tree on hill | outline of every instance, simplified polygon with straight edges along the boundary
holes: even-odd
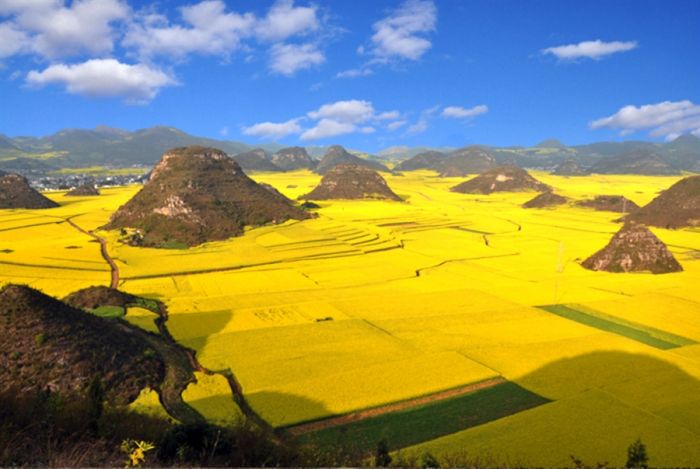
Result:
[[[626,464],[626,468],[637,468],[648,469],[648,456],[645,444],[641,440],[641,438],[637,438],[637,440],[630,445],[627,451],[628,457]]]
[[[378,442],[375,457],[375,467],[387,467],[392,463],[392,458],[389,453],[388,443],[386,439],[383,439]]]

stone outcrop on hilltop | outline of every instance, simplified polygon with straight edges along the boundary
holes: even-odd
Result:
[[[137,194],[113,214],[105,229],[134,229],[128,241],[132,244],[155,247],[191,246],[210,241],[221,240],[242,234],[244,227],[283,222],[289,219],[307,219],[311,215],[299,208],[290,200],[278,192],[269,190],[248,177],[237,163],[220,150],[206,147],[193,146],[168,150],[153,170],[149,180]]]
[[[342,164],[334,167],[326,173],[317,187],[309,193],[299,198],[302,199],[321,200],[328,199],[378,199],[401,200],[390,188],[382,176],[375,171],[369,168],[352,164]]]
[[[626,224],[613,236],[608,245],[584,261],[581,266],[591,270],[603,271],[619,273],[626,272],[649,272],[658,274],[683,271],[681,266],[663,242],[657,237],[644,225],[631,222]]]
[[[521,168],[513,166],[502,166],[490,170],[450,189],[454,192],[477,194],[489,194],[495,192],[503,192],[534,191],[546,192],[550,190],[550,187],[531,176],[528,172]]]

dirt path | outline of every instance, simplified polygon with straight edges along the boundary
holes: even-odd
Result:
[[[370,409],[293,426],[285,429],[288,434],[295,436],[317,431],[367,419],[385,414],[414,408],[448,399],[491,387],[506,382],[504,378],[498,377],[476,383],[408,400],[381,406]]]
[[[66,218],[65,221],[78,231],[91,237],[100,243],[100,251],[103,258],[109,265],[111,273],[110,288],[116,289],[118,287],[120,276],[118,267],[110,255],[107,248],[107,241],[103,238],[95,234],[94,232],[86,230],[78,225],[70,218]]]

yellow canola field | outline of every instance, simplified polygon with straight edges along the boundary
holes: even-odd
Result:
[[[121,289],[165,301],[170,313],[168,327],[176,339],[195,349],[202,364],[213,370],[232,370],[254,408],[274,425],[286,425],[432,393],[500,375],[555,402],[427,443],[409,451],[429,450],[440,457],[465,452],[476,459],[498,455],[500,462],[546,466],[569,464],[570,453],[590,464],[605,461],[622,465],[625,448],[641,435],[656,465],[687,465],[699,459],[700,439],[700,344],[661,350],[626,336],[575,322],[539,309],[540,305],[577,304],[643,327],[650,327],[700,342],[700,231],[653,229],[683,265],[684,272],[666,275],[601,273],[584,270],[578,263],[603,247],[620,227],[618,213],[592,211],[569,204],[549,209],[521,209],[534,193],[471,195],[452,193],[448,189],[466,178],[441,178],[426,170],[384,176],[403,202],[322,200],[316,219],[250,229],[241,237],[182,250],[143,249],[119,244],[117,232],[102,232],[121,272]],[[99,256],[99,245],[61,221],[69,217],[88,230],[104,225],[112,212],[139,188],[104,189],[102,197],[70,199],[58,193],[48,195],[65,205],[42,211],[0,211],[0,281],[21,281],[59,295],[90,284],[107,284],[110,272]],[[572,200],[602,194],[621,194],[642,205],[680,178],[676,177],[612,176],[561,177],[533,171],[533,175]],[[186,400],[214,421],[218,404],[231,402],[223,383],[204,378],[187,390]],[[310,191],[321,177],[306,171],[253,174],[293,199]],[[145,324],[149,317],[135,310],[126,319]]]

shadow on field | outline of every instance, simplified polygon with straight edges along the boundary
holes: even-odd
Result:
[[[264,418],[274,426],[278,426],[280,422],[306,422],[328,417],[331,413],[322,403],[302,396],[284,393],[269,391],[260,391],[246,394],[246,397],[251,406],[260,412],[262,417]]]

